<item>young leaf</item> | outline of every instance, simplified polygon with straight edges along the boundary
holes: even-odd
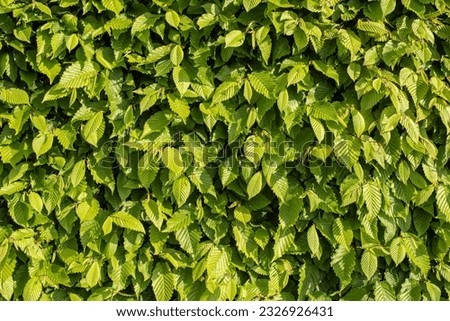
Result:
[[[27,105],[29,105],[29,97],[27,92],[21,89],[15,88],[4,88],[0,90],[0,99],[4,101],[9,104],[18,105],[22,104]]]
[[[346,221],[341,219],[342,218],[337,218],[333,223],[333,229],[332,227],[333,235],[338,244],[342,245],[343,246],[348,250],[350,250],[350,245],[353,239],[353,232],[351,228]]]
[[[396,5],[396,1],[394,0],[381,0],[380,2],[381,10],[383,14],[384,18],[385,17],[389,14],[395,10]]]
[[[113,12],[117,15],[123,10],[124,6],[124,5],[122,0],[102,0],[102,3],[105,8]]]
[[[375,300],[378,301],[394,301],[396,300],[395,293],[389,284],[385,281],[377,281],[375,284],[374,295],[375,293]]]
[[[404,259],[406,255],[406,250],[403,243],[403,239],[401,237],[397,237],[391,242],[390,249],[390,254],[396,265],[399,265]]]
[[[308,230],[307,235],[307,239],[308,245],[313,255],[319,259],[322,255],[322,248],[320,242],[319,236],[316,229],[315,225],[311,225],[311,226]]]
[[[178,205],[178,207],[181,207],[187,200],[191,192],[191,186],[189,180],[183,175],[182,174],[173,184],[173,194]]]
[[[172,75],[173,75],[173,79],[176,86],[181,96],[184,96],[188,89],[190,85],[190,78],[187,72],[181,67],[177,66],[178,67],[174,67]]]
[[[29,198],[29,202],[32,208],[35,210],[40,214],[43,208],[43,203],[42,199],[38,193],[31,191],[28,196]]]
[[[45,133],[47,134],[39,134],[33,139],[32,146],[33,150],[36,154],[36,158],[38,158],[49,151],[53,144],[53,135],[49,133]]]
[[[175,45],[177,46],[174,46],[170,54],[170,58],[172,63],[177,67],[180,65],[183,60],[184,56],[184,53],[182,47],[179,45]]]
[[[101,274],[100,266],[98,261],[94,261],[90,266],[86,274],[86,282],[88,286],[92,288],[93,287],[97,285],[100,282]]]
[[[253,73],[248,76],[250,83],[256,92],[257,92],[268,98],[271,98],[275,96],[275,90],[277,86],[277,84],[273,76],[266,72],[260,72],[256,73]]]
[[[343,46],[349,50],[352,56],[352,60],[356,60],[356,55],[359,51],[361,47],[361,42],[359,38],[355,33],[350,30],[341,29],[338,33],[338,38],[340,42]]]
[[[250,199],[257,195],[261,191],[262,187],[262,183],[263,179],[262,174],[261,172],[256,172],[249,181],[247,186],[247,190],[248,198]]]
[[[356,257],[354,249],[347,250],[344,245],[340,245],[336,250],[333,255],[331,261],[331,265],[335,273],[341,281],[341,288],[342,288],[349,284],[351,280],[351,276],[354,270],[356,263]]]
[[[178,13],[173,10],[168,10],[165,15],[165,19],[168,24],[173,27],[178,29],[179,23],[180,25],[180,18],[178,14]]]
[[[364,251],[364,252],[361,257],[361,267],[363,272],[367,278],[367,279],[371,279],[373,275],[374,275],[376,271],[378,266],[378,262],[377,257],[373,252],[369,251]]]
[[[73,168],[70,176],[70,180],[73,187],[74,187],[78,186],[85,176],[86,166],[85,167],[85,162],[86,161],[82,160],[78,162],[77,162]]]
[[[363,187],[363,195],[369,214],[377,215],[380,211],[382,202],[381,193],[379,188],[375,182],[367,182]]]
[[[213,104],[217,104],[224,101],[228,100],[235,96],[239,91],[241,87],[241,83],[240,83],[236,81],[227,81],[218,86],[215,91],[212,100]]]
[[[181,99],[176,98],[174,95],[168,95],[169,105],[171,110],[177,114],[184,120],[186,120],[188,116],[189,118],[190,112],[190,107],[186,101]],[[180,94],[185,93],[177,87],[180,91]]]
[[[23,299],[26,301],[38,301],[41,296],[43,288],[40,279],[37,277],[31,277],[27,282],[23,290]]]
[[[79,62],[75,62],[64,71],[61,77],[59,84],[62,88],[78,88],[86,86],[91,79],[96,76],[98,71],[98,67],[95,63],[91,62],[85,62],[83,63]],[[112,0],[115,1],[120,1],[118,0]]]
[[[171,299],[175,286],[175,278],[168,268],[166,263],[157,263],[152,273],[151,282],[152,280],[152,288],[156,298],[156,300],[161,301],[168,301]]]
[[[81,132],[84,139],[89,143],[97,147],[97,144],[99,140],[103,135],[105,130],[105,123],[103,117],[103,113],[101,112],[97,112],[83,127]]]
[[[248,209],[243,206],[238,206],[234,211],[234,216],[236,219],[237,220],[245,224],[246,223],[248,223],[251,219],[251,213]]]
[[[258,6],[261,2],[261,0],[243,0],[243,5],[246,11],[250,11],[252,9]]]
[[[225,36],[225,48],[231,48],[240,47],[243,43],[245,39],[245,35],[242,31],[238,30],[234,30],[230,32]]]
[[[131,215],[125,212],[121,211],[119,211],[109,216],[114,224],[120,227],[143,233],[145,233],[145,229],[141,222],[138,219]]]
[[[172,147],[167,147],[163,150],[162,155],[162,160],[165,166],[175,173],[175,174],[179,174],[183,172],[185,168],[183,160],[179,151],[176,149]]]
[[[442,185],[438,185],[436,189],[436,203],[438,208],[444,215],[446,221],[450,223],[450,199],[449,195],[450,195],[449,191],[447,187]]]

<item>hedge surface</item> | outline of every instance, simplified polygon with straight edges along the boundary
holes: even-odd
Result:
[[[3,300],[448,300],[450,292],[450,135],[450,4],[448,0],[357,1],[321,0],[157,0],[149,1],[127,0],[0,0],[0,293]]]

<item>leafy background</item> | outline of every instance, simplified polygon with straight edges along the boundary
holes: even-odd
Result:
[[[56,0],[50,1],[0,0],[0,295],[7,300],[448,300],[450,291],[450,178],[448,164],[450,153],[450,4],[448,0],[357,1],[321,0],[177,0]]]

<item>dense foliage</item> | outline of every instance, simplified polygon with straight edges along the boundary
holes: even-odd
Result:
[[[448,0],[357,1],[321,0],[152,0],[0,0],[0,294],[4,300],[171,300],[299,300],[447,300],[450,293],[450,175],[448,164],[450,153],[450,4]]]

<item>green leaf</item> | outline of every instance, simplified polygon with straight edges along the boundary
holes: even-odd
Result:
[[[335,273],[341,281],[341,288],[343,288],[349,284],[352,279],[351,277],[355,267],[356,263],[356,257],[354,249],[352,247],[349,251],[344,245],[340,245],[335,251],[331,259],[331,265]]]
[[[261,172],[256,172],[249,181],[247,186],[247,190],[248,198],[250,199],[259,194],[261,190],[263,185],[262,184],[263,179],[262,174]]]
[[[401,237],[397,237],[391,242],[390,249],[390,254],[396,265],[399,265],[404,259],[406,255],[406,250],[404,246],[403,240]]]
[[[299,219],[300,213],[303,207],[303,200],[297,197],[293,197],[295,198],[290,199],[284,203],[279,204],[279,218],[281,228],[286,228],[295,225]]]
[[[25,105],[30,105],[29,96],[27,92],[21,89],[15,88],[4,88],[0,90],[0,99],[4,101],[9,104],[16,105],[24,104]]]
[[[189,177],[191,181],[197,188],[202,194],[209,194],[215,197],[216,195],[215,190],[211,176],[206,169],[202,169],[198,168],[200,169],[195,169]]]
[[[400,119],[400,123],[403,125],[406,130],[409,136],[413,141],[417,143],[419,142],[420,134],[420,130],[418,124],[415,122],[410,118],[406,116]]]
[[[177,240],[180,244],[181,248],[187,252],[193,255],[195,254],[197,249],[199,245],[200,237],[201,239],[202,234],[199,229],[191,226],[190,227],[182,229],[175,231],[175,236]]]
[[[90,266],[86,274],[86,282],[88,286],[92,288],[93,287],[97,285],[100,281],[101,276],[101,272],[100,265],[98,261],[94,261]]]
[[[237,206],[234,211],[234,215],[235,219],[245,224],[246,223],[248,223],[251,219],[251,213],[246,207],[242,206]]]
[[[23,300],[28,301],[38,301],[42,294],[43,287],[41,282],[39,278],[37,277],[32,277],[27,281],[23,290]]]
[[[180,153],[178,149],[171,147],[167,147],[163,150],[162,155],[162,160],[165,166],[176,174],[179,174],[183,172],[185,168],[183,160]]]
[[[249,136],[244,146],[244,151],[245,157],[249,160],[255,165],[259,163],[263,156],[265,151],[265,144],[263,140],[259,137],[251,136]]]
[[[105,8],[113,12],[117,15],[124,9],[124,4],[122,0],[102,0],[102,3]]]
[[[369,214],[376,215],[378,214],[381,208],[382,202],[381,193],[379,188],[375,182],[371,181],[364,184],[363,189],[363,195],[365,203],[369,212]]]
[[[243,45],[245,39],[245,35],[242,31],[238,30],[234,30],[226,34],[225,39],[225,48],[233,48],[242,46],[242,43]]]
[[[238,176],[238,170],[237,166],[236,161],[229,157],[220,165],[219,170],[219,174],[221,181],[222,185],[224,188],[235,180]]]
[[[289,72],[287,78],[288,82],[288,86],[299,83],[301,81],[305,78],[308,73],[308,69],[306,65],[300,64],[302,65],[295,65]]]
[[[141,222],[138,219],[131,215],[125,212],[121,211],[119,211],[109,216],[114,224],[120,227],[143,233],[145,233],[145,229]]]
[[[133,37],[136,33],[144,31],[150,29],[155,23],[158,19],[158,16],[152,14],[148,12],[145,13],[137,17],[134,22],[131,29],[131,34]]]
[[[165,19],[168,24],[177,29],[180,23],[180,18],[178,14],[178,13],[173,10],[168,10],[165,15]]]
[[[261,3],[261,0],[243,0],[243,5],[244,7],[247,12],[256,7]]]
[[[174,67],[172,75],[173,75],[173,79],[176,86],[181,96],[185,95],[191,83],[190,78],[187,72],[181,67],[176,66],[178,67]],[[186,105],[188,104],[183,101],[178,103],[179,104],[183,103]]]
[[[356,60],[356,55],[359,51],[361,47],[361,42],[359,38],[355,33],[350,30],[341,29],[338,33],[338,38],[340,42],[345,48],[349,50],[352,56],[352,60]]]
[[[186,208],[187,207],[182,207],[184,208],[179,209],[171,218],[167,220],[166,228],[163,232],[172,232],[180,230],[184,228],[187,228],[192,222],[192,212],[191,210]]]
[[[61,77],[59,84],[62,88],[80,88],[88,85],[89,81],[97,75],[98,69],[97,65],[92,62],[86,62],[82,63],[78,62],[75,62],[64,71]]]
[[[37,116],[31,116],[31,120],[34,126],[35,127],[39,130],[43,132],[46,132],[48,129],[46,121],[44,116],[40,115],[35,115]]]
[[[273,76],[266,72],[256,72],[258,73],[253,73],[247,76],[250,83],[256,92],[257,92],[268,98],[272,98],[275,97],[275,90],[277,86],[277,84]]]
[[[352,117],[353,125],[356,135],[359,137],[363,134],[366,128],[366,125],[365,120],[363,116],[359,111],[355,110],[353,110],[352,113]]]
[[[110,20],[106,23],[105,28],[109,33],[111,31],[109,30],[115,31],[119,31],[129,29],[132,24],[132,20],[128,18],[125,14],[120,14]]]
[[[97,112],[82,128],[81,132],[84,139],[89,143],[97,147],[97,144],[99,140],[103,136],[105,129],[105,123],[103,117],[103,113],[101,112]]]
[[[436,285],[430,282],[426,282],[426,288],[429,295],[432,301],[440,301],[441,297],[441,292],[440,288]]]
[[[347,72],[350,78],[354,81],[356,81],[359,77],[361,73],[361,66],[360,64],[355,62],[351,62],[348,66],[347,68]]]
[[[423,243],[421,239],[414,235],[409,233],[405,233],[405,238],[404,236],[403,241],[406,251],[409,258],[413,263],[415,265],[419,268],[424,275],[427,275],[430,269],[430,260],[427,249]]]
[[[386,16],[394,11],[396,6],[396,0],[381,0],[380,2],[381,10],[383,14],[383,17],[387,17]]]
[[[272,51],[272,40],[269,34],[270,29],[268,26],[264,26],[260,28],[259,28],[256,33],[255,35],[257,44],[260,51],[265,64],[269,65],[269,61]]]
[[[276,234],[274,238],[275,242],[273,250],[274,252],[274,256],[272,260],[273,262],[277,259],[282,257],[289,251],[290,247],[294,244],[295,234],[295,229],[294,227],[290,227],[286,229],[279,229]]]
[[[343,136],[338,138],[334,141],[334,150],[337,157],[339,161],[340,161],[350,170],[358,160],[360,153],[360,143],[353,137],[347,136]]]
[[[65,43],[66,47],[69,52],[73,50],[78,44],[79,42],[78,36],[77,34],[73,34],[69,36],[66,39]]]
[[[158,164],[153,160],[153,156],[152,156],[148,153],[143,155],[139,161],[138,168],[138,177],[144,188],[149,188],[152,183],[155,179],[159,169]]]
[[[85,176],[86,169],[85,162],[86,161],[82,160],[78,162],[77,162],[73,168],[71,173],[70,175],[70,179],[72,186],[77,187],[81,182]]]
[[[11,195],[12,195],[23,190],[24,189],[28,186],[28,184],[24,182],[13,182],[13,183],[0,187],[0,196]]]
[[[367,278],[367,279],[371,279],[377,270],[378,266],[378,262],[377,257],[373,252],[365,250],[361,257],[361,267],[364,274]]]
[[[42,57],[39,63],[38,62],[38,67],[39,71],[46,75],[49,78],[50,84],[53,83],[54,79],[60,74],[61,70],[61,65],[54,59],[52,60],[48,58]]]
[[[448,187],[442,185],[438,185],[436,188],[436,203],[439,210],[444,216],[446,221],[450,223],[450,193]]]
[[[41,213],[43,208],[43,202],[41,197],[39,194],[32,191],[31,191],[28,196],[29,198],[29,202],[32,208],[38,212],[39,213]]]
[[[396,300],[395,293],[389,284],[385,281],[377,281],[375,284],[374,292],[376,301],[394,301]]]
[[[212,278],[218,278],[225,275],[229,272],[231,263],[231,253],[230,248],[222,245],[218,245],[213,247],[212,247],[208,254],[207,259],[207,274]]]
[[[161,227],[164,221],[164,215],[161,211],[157,203],[150,199],[149,200],[143,201],[142,202],[145,212],[147,216],[150,220],[156,227],[159,230],[161,230]]]
[[[98,201],[94,199],[86,199],[78,204],[76,208],[76,213],[77,215],[80,219],[80,221],[87,221],[95,219],[95,218],[98,214],[100,210],[100,205]]]
[[[310,117],[310,120],[311,126],[318,141],[320,143],[324,140],[325,136],[325,129],[322,123],[318,120],[313,117]],[[341,156],[343,156],[342,154]]]
[[[282,201],[285,201],[288,192],[289,186],[289,184],[287,178],[280,172],[276,172],[267,177],[266,175],[266,180],[268,184],[277,197]]]
[[[46,153],[50,150],[53,144],[53,135],[49,133],[45,133],[47,134],[39,134],[33,139],[32,146],[33,150],[35,153],[37,158]]]
[[[171,299],[175,286],[175,279],[174,275],[170,271],[166,263],[157,263],[152,273],[151,282],[152,280],[152,288],[156,298],[156,300],[161,301],[168,301]]]
[[[217,104],[224,101],[228,100],[235,96],[239,91],[242,85],[239,82],[235,81],[227,81],[218,86],[215,91],[212,100],[213,104]]]
[[[174,46],[170,54],[170,58],[172,63],[176,66],[179,66],[183,60],[184,56],[184,53],[182,47],[179,45],[175,45],[177,46]],[[188,77],[189,79],[189,76]]]
[[[334,67],[329,65],[324,62],[320,60],[314,60],[312,63],[316,70],[320,71],[322,73],[326,76],[334,80],[338,86],[340,82],[339,75]]]
[[[333,223],[333,229],[332,227],[333,235],[338,244],[342,245],[343,246],[348,250],[350,250],[350,246],[353,239],[353,232],[351,228],[346,221],[341,219],[342,218],[337,218]]]
[[[114,53],[112,49],[103,47],[96,50],[96,60],[103,66],[108,69],[112,70],[115,66],[115,58]]]
[[[315,225],[311,225],[307,232],[307,239],[308,245],[313,255],[319,259],[321,258],[322,254],[322,248],[320,242],[319,236],[316,229]]]
[[[172,95],[168,95],[169,105],[171,110],[177,114],[184,120],[186,120],[188,116],[189,118],[190,112],[190,107],[186,101],[181,99],[179,99]]]
[[[181,207],[187,200],[191,192],[191,186],[188,178],[187,178],[183,175],[174,181],[173,186],[173,194],[178,205],[178,207]]]

